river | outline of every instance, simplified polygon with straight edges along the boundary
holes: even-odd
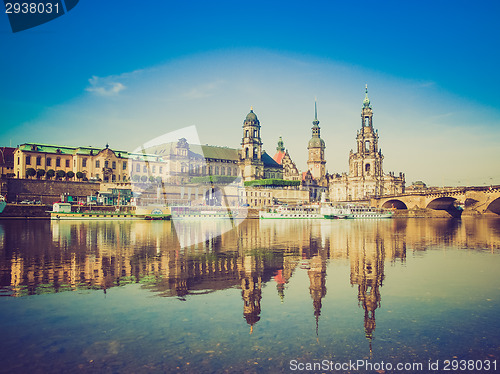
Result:
[[[0,220],[0,290],[1,372],[12,373],[235,373],[300,372],[383,373],[493,372],[500,369],[500,217],[444,219],[399,218],[383,220],[248,220],[232,224],[228,221],[153,221],[93,222],[33,220]]]

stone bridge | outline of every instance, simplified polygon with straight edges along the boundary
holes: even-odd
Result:
[[[398,195],[384,196],[370,199],[371,205],[383,208],[410,209],[424,209],[443,210],[447,211],[451,214],[459,206],[463,207],[468,214],[482,214],[490,212],[500,215],[500,185],[495,186],[481,187],[465,187],[434,189],[435,188],[414,191]]]

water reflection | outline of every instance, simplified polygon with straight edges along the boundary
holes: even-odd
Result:
[[[28,221],[21,224],[17,221],[4,221],[0,223],[0,296],[22,296],[82,289],[100,289],[106,292],[109,288],[134,282],[139,283],[159,296],[175,297],[184,300],[191,296],[231,288],[241,288],[244,318],[252,330],[261,318],[262,309],[261,302],[263,285],[274,282],[277,296],[284,302],[287,286],[298,266],[307,271],[317,335],[323,300],[327,292],[327,264],[332,261],[350,261],[350,284],[356,288],[359,306],[364,309],[364,328],[366,338],[371,342],[376,325],[375,313],[381,304],[381,290],[384,280],[384,266],[388,263],[404,265],[408,251],[415,256],[430,248],[465,248],[469,250],[496,251],[500,248],[500,219],[445,220],[394,219],[383,221],[267,221],[249,220],[222,235],[213,234],[225,231],[221,222],[183,222],[175,227],[169,222],[128,222]]]

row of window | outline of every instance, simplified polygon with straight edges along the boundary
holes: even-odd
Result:
[[[41,166],[42,162],[42,157],[37,155],[36,160],[36,166]],[[47,156],[46,161],[46,166],[48,167],[52,166],[52,158]],[[57,157],[55,161],[55,166],[60,168],[61,164],[61,158]],[[26,156],[26,165],[31,165],[31,156]],[[111,161],[111,169],[116,169],[117,165],[116,161]],[[83,157],[82,162],[82,167],[87,167],[87,159]],[[122,166],[122,170],[127,170],[127,161],[123,161]],[[68,168],[70,167],[70,160],[66,158],[65,163],[65,167]],[[110,167],[110,162],[106,160],[104,164],[105,169]],[[96,168],[100,168],[100,160],[96,160],[95,165]],[[20,162],[20,158],[18,156],[18,166]],[[74,162],[76,167],[76,159]]]
[[[36,159],[36,166],[41,166],[41,160],[42,160],[41,156],[37,156]],[[46,166],[52,166],[52,160],[49,156],[46,160]],[[56,167],[60,167],[61,165],[61,158],[57,157],[55,165]],[[26,165],[31,165],[31,156],[26,156]],[[65,163],[65,167],[70,167],[70,160],[66,158]],[[19,165],[20,163],[20,159],[18,156],[17,164]]]

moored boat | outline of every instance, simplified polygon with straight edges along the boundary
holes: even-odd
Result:
[[[145,220],[170,219],[170,211],[168,207],[163,207],[163,209],[159,209],[158,207],[146,207],[136,208],[136,212],[130,211],[123,211],[119,209],[111,210],[103,210],[93,209],[85,210],[81,207],[76,211],[72,211],[72,207],[70,203],[57,202],[53,204],[53,209],[49,212],[52,220]]]
[[[170,209],[173,220],[180,219],[231,219],[246,218],[247,209],[243,209],[238,207],[216,206],[206,206],[171,206]]]
[[[5,197],[1,195],[0,196],[0,214],[2,213],[5,208],[7,204],[5,200]]]
[[[259,218],[264,219],[319,219],[324,218],[320,211],[319,205],[281,205],[283,206],[271,207],[263,211],[259,211]]]
[[[326,206],[322,207],[321,212],[323,214],[324,218],[331,219],[347,218],[348,219],[367,219],[390,218],[394,215],[394,211],[373,207],[364,205],[360,205],[348,204],[349,205]]]

